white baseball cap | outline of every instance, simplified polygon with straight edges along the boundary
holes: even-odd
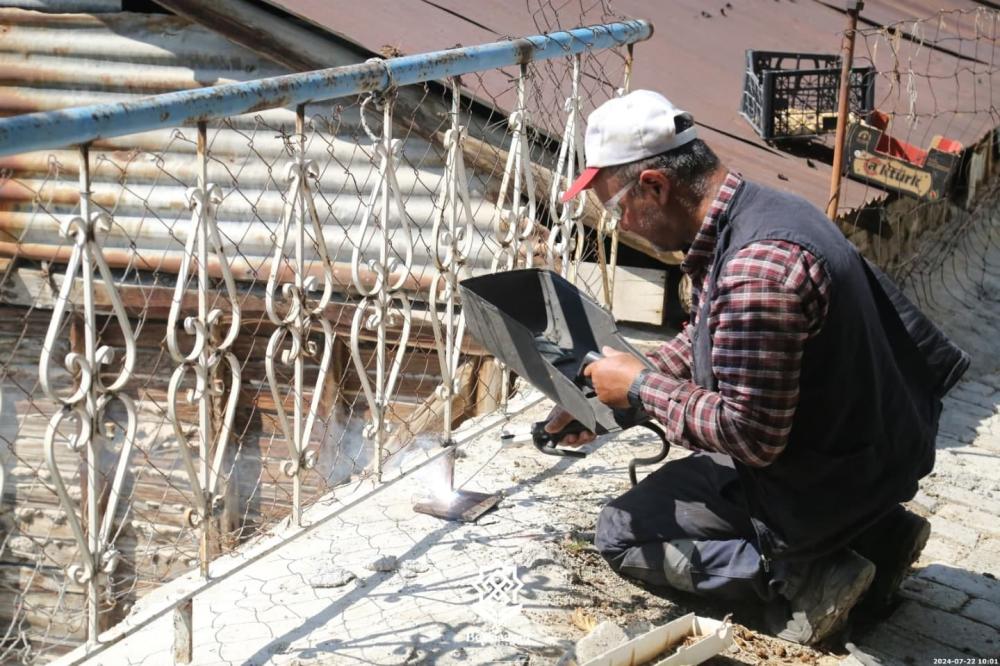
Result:
[[[582,191],[589,188],[601,168],[629,163],[657,155],[679,147],[697,138],[691,115],[675,106],[661,94],[647,90],[637,90],[623,96],[610,99],[594,110],[589,116],[585,137],[586,168],[562,197],[564,204]],[[691,125],[681,132],[677,132],[676,121],[681,116],[691,121]]]

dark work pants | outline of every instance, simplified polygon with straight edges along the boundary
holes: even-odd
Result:
[[[774,596],[774,587],[763,567],[746,507],[744,491],[730,458],[721,454],[697,453],[686,458],[668,462],[605,507],[598,518],[595,545],[616,572],[658,586],[665,586],[714,598],[732,600],[771,600]]]

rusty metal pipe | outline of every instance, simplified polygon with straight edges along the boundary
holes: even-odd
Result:
[[[348,96],[513,65],[566,56],[590,50],[610,48],[648,39],[653,31],[652,24],[641,20],[627,21],[470,47],[460,48],[341,67],[153,96],[119,103],[28,114],[0,119],[0,156],[85,143],[101,138],[171,127],[262,110]]]
[[[102,254],[109,267],[171,273],[177,274],[183,257],[183,251],[149,251],[141,249],[117,248],[105,248]],[[73,249],[71,245],[54,246],[49,244],[0,242],[0,257],[11,257],[60,263],[66,263]],[[270,257],[263,256],[256,261],[252,258],[237,257],[230,259],[230,269],[235,279],[240,281],[265,282],[270,274]],[[333,267],[334,278],[340,291],[351,291],[352,281],[350,263],[334,262]],[[402,289],[425,292],[431,287],[433,273],[429,270],[420,275],[408,274]],[[222,269],[217,258],[210,257],[207,262],[207,276],[218,279],[222,277]],[[282,264],[278,278],[281,282],[293,280],[295,275],[289,265]],[[361,274],[364,284],[376,284],[376,275],[372,272],[361,268]],[[306,274],[322,277],[323,267],[317,262],[306,268]],[[391,279],[396,279],[397,273],[393,273]]]
[[[839,205],[840,188],[843,170],[843,154],[849,109],[849,87],[858,17],[864,5],[863,0],[853,0],[848,3],[847,11],[848,17],[848,26],[845,32],[842,47],[842,66],[838,98],[838,111],[831,179],[830,196],[826,212],[829,219],[835,219]]]

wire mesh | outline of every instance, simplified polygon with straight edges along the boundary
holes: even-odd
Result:
[[[993,90],[998,80],[997,10],[979,8],[967,10],[942,10],[925,17],[856,30],[855,65],[873,65],[875,70],[874,116],[851,118],[859,130],[875,127],[872,151],[852,140],[850,128],[846,145],[842,194],[850,192],[850,200],[870,202],[851,211],[842,205],[837,211],[845,234],[867,254],[900,281],[916,279],[931,268],[921,239],[928,234],[952,233],[964,210],[971,210],[984,191],[976,186],[990,175],[995,144],[993,131],[999,122]],[[957,142],[954,164],[947,171],[949,142]],[[864,181],[850,174],[866,173],[872,176]]]
[[[842,193],[851,192],[851,199],[870,202],[852,211],[840,206],[838,220],[846,235],[870,258],[892,275],[931,318],[947,325],[948,334],[977,360],[993,356],[971,332],[990,325],[994,317],[983,304],[997,300],[996,190],[994,183],[998,117],[994,89],[1000,81],[997,38],[1000,13],[990,7],[961,10],[942,10],[924,17],[857,29],[854,64],[872,64],[876,70],[874,117],[851,119],[882,130],[873,151],[847,136]],[[863,172],[866,166],[873,177],[861,181],[849,172]],[[974,373],[989,368],[973,363]]]
[[[39,360],[47,349],[53,382],[62,396],[81,383],[81,366],[63,360],[86,352],[88,332],[118,355],[98,370],[110,385],[129,339],[134,343],[134,367],[122,393],[134,400],[137,428],[128,450],[129,410],[115,399],[89,417],[99,440],[93,464],[70,448],[78,421],[64,419],[54,433],[55,466],[82,523],[87,524],[88,488],[97,487],[96,506],[104,512],[115,488],[120,494],[107,544],[116,554],[114,567],[96,574],[99,629],[114,625],[145,593],[236,548],[352,481],[390,470],[414,450],[439,447],[463,418],[501,408],[514,382],[461,331],[449,279],[488,272],[506,251],[513,266],[547,266],[576,277],[599,300],[610,302],[608,272],[582,270],[587,264],[614,268],[615,225],[588,206],[566,212],[552,201],[568,161],[566,123],[575,108],[581,117],[627,85],[631,51],[625,47],[464,75],[460,81],[430,82],[381,96],[337,99],[293,109],[276,108],[191,126],[93,142],[84,163],[74,147],[20,155],[0,169],[3,204],[0,229],[0,523],[1,661],[44,662],[88,639],[88,581],[73,579],[68,570],[85,559],[55,487],[43,444],[50,419],[64,408],[40,384]],[[936,319],[953,318],[957,332],[977,325],[973,295],[997,298],[996,193],[988,181],[998,149],[994,139],[997,11],[953,11],[857,32],[856,63],[876,67],[875,108],[886,115],[890,137],[926,151],[939,134],[967,147],[951,185],[934,200],[851,179],[843,188],[861,188],[869,206],[839,212],[843,230],[863,251],[892,273]],[[60,232],[65,220],[81,214],[81,195],[112,224],[95,235],[132,330],[123,332],[103,276],[69,281],[66,316],[52,323],[75,243]],[[538,33],[617,19],[607,2],[528,1],[526,8]],[[520,192],[502,186],[519,126],[529,158],[522,164]],[[465,176],[459,178],[448,135],[458,143]],[[392,155],[394,183],[386,186],[386,156]],[[89,183],[79,186],[81,163],[90,167]],[[183,360],[170,348],[170,321]],[[469,203],[446,216],[449,200]],[[385,136],[387,110],[396,147]]]
[[[453,308],[451,382],[442,383],[442,339],[433,329],[447,321],[449,290],[435,277],[450,272],[460,278],[491,270],[506,230],[501,208],[519,209],[522,201],[500,200],[519,80],[525,88],[520,107],[538,211],[512,265],[567,268],[546,245],[559,216],[549,203],[570,98],[585,114],[621,87],[628,54],[625,47],[463,76],[455,101],[451,82],[431,82],[370,97],[347,98],[214,120],[204,124],[95,141],[84,152],[72,147],[20,155],[0,175],[5,207],[0,236],[0,310],[0,455],[3,491],[0,661],[46,662],[120,621],[145,594],[180,575],[207,564],[347,484],[397,466],[407,451],[440,446],[460,421],[503,405],[501,369],[462,333]],[[462,127],[468,211],[454,220],[468,241],[460,258],[445,256],[457,233],[440,230],[441,192],[454,177],[445,134]],[[604,2],[573,7],[528,2],[540,33],[613,19]],[[96,371],[108,386],[126,357],[133,365],[124,388],[102,393],[69,358],[87,357],[89,340],[114,352]],[[87,215],[87,206],[109,219],[108,230],[96,225],[85,234],[99,256],[81,255],[79,271],[70,268],[79,241],[63,233],[65,220]],[[81,390],[101,408],[76,412],[44,392],[39,380],[45,350],[55,391],[62,396]],[[53,433],[54,468],[75,507],[61,502],[45,452],[46,431],[54,414],[65,414]],[[572,262],[597,256],[593,231],[580,233]],[[91,540],[90,512],[100,518],[113,507],[106,541]],[[386,153],[393,154],[392,183],[403,206],[385,206]],[[85,579],[69,571],[89,559],[112,563]],[[117,396],[134,401],[135,435],[130,437],[130,413]],[[71,531],[70,510],[84,527],[83,543]],[[127,314],[127,331],[115,315],[115,294]]]

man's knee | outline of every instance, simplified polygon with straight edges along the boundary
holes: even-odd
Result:
[[[652,542],[639,543],[628,528],[628,513],[611,503],[604,508],[599,515],[595,532],[595,546],[615,573],[624,577],[636,579],[658,587],[670,587],[687,592],[694,592],[690,569],[692,541],[688,540],[677,542]]]
[[[616,574],[626,577],[641,580],[656,586],[672,585],[665,575],[662,556],[664,544],[649,541],[648,536],[642,540],[635,534],[634,516],[625,508],[613,501],[604,507],[598,517],[595,532],[595,547]]]
[[[595,531],[595,547],[604,557],[616,572],[620,572],[624,555],[631,549],[648,543],[666,541],[677,538],[685,538],[689,536],[676,522],[669,507],[675,505],[675,500],[651,483],[642,483],[606,504],[598,515]]]
[[[629,516],[612,502],[602,509],[598,517],[595,532],[595,547],[615,571],[619,572],[624,554],[634,543],[631,533],[623,528],[628,525]]]

